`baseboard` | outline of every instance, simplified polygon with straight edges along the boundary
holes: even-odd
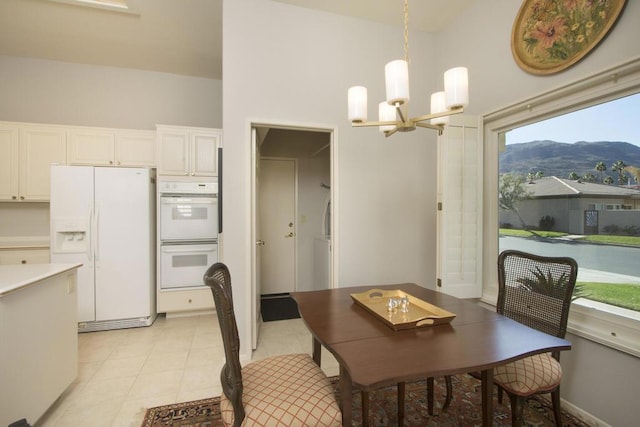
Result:
[[[172,318],[189,317],[193,316],[208,315],[216,314],[215,309],[204,309],[202,310],[185,311],[167,312],[165,314],[167,319]]]
[[[575,417],[584,423],[590,426],[595,427],[612,427],[611,425],[603,421],[570,402],[562,398],[561,399],[561,406],[563,410]],[[551,404],[551,394],[547,393],[543,394],[540,394],[536,396],[545,400]]]
[[[157,317],[156,313],[152,316],[135,318],[100,321],[78,322],[78,331],[79,333],[111,330],[144,327],[151,326]]]
[[[582,421],[586,424],[590,426],[597,427],[612,427],[612,426],[580,408],[573,404],[561,398],[561,404],[562,408],[575,417]]]

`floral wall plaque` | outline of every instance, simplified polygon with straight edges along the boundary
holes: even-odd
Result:
[[[521,68],[530,73],[542,75],[555,73],[565,69],[576,63],[590,52],[605,36],[609,32],[624,8],[626,0],[524,0],[513,25],[511,39],[511,49],[516,62]]]

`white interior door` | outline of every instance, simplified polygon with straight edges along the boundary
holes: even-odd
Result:
[[[260,269],[261,261],[261,254],[264,243],[261,239],[260,223],[257,219],[259,210],[259,166],[260,168],[259,150],[256,128],[251,128],[252,158],[251,164],[252,170],[252,187],[251,191],[252,197],[251,221],[252,225],[252,236],[255,243],[252,247],[252,274],[251,278],[252,290],[252,318],[255,320],[252,323],[252,347],[255,351],[257,347],[260,328],[262,320],[261,315],[261,285],[260,281],[261,277]]]
[[[293,292],[296,288],[296,259],[295,255],[296,229],[295,224],[296,212],[296,161],[292,159],[272,159],[262,158],[260,164],[259,221],[264,243],[261,267],[261,278],[262,294],[273,294]]]

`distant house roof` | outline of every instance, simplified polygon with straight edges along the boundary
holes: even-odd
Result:
[[[571,180],[553,176],[540,178],[526,184],[527,190],[531,193],[533,197],[557,197],[561,196],[568,197],[611,197],[640,198],[640,190],[628,187],[585,182]]]

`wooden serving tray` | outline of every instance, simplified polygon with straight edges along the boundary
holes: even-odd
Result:
[[[432,326],[449,323],[456,317],[456,315],[411,295],[401,290],[381,290],[376,288],[360,293],[354,293],[350,294],[354,301],[361,306],[375,315],[394,330],[402,330],[427,326]],[[409,303],[407,312],[403,312],[400,306],[393,310],[388,310],[388,302],[390,298],[399,299],[407,296]]]

